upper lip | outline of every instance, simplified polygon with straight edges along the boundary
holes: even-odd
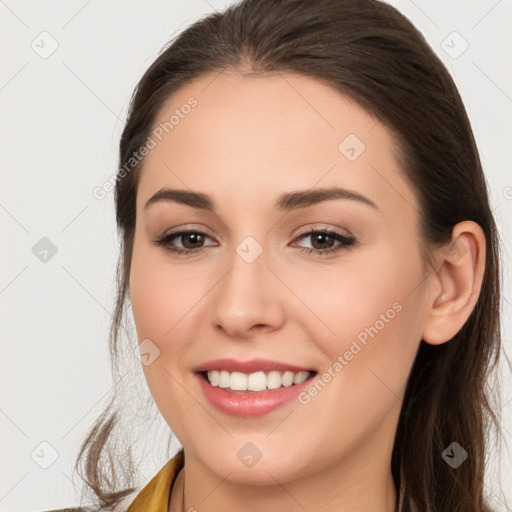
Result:
[[[213,370],[224,370],[230,372],[240,372],[249,374],[260,371],[267,372],[275,370],[276,371],[293,371],[294,373],[302,371],[307,371],[314,372],[315,370],[283,362],[264,359],[254,359],[247,361],[240,361],[228,358],[222,358],[218,359],[212,360],[203,363],[197,366],[192,370],[195,372],[203,372]]]

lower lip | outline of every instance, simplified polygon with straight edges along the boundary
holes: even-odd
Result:
[[[276,389],[258,392],[254,392],[228,391],[217,386],[213,386],[203,378],[201,374],[196,373],[199,384],[205,396],[210,402],[215,407],[220,411],[230,415],[244,417],[259,417],[281,407],[297,398],[299,393],[309,386],[314,376],[314,374],[302,383],[286,387],[281,387]]]

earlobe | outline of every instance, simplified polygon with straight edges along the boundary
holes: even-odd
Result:
[[[479,225],[472,221],[463,221],[454,226],[451,240],[448,245],[438,250],[436,257],[436,270],[429,277],[429,290],[427,294],[427,306],[421,339],[430,344],[437,345],[448,341],[456,335],[469,317],[478,299],[481,288],[485,266],[486,243],[483,231]]]

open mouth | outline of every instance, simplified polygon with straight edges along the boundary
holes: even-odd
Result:
[[[292,387],[311,379],[317,374],[317,371],[301,371],[297,372],[287,371],[272,371],[266,372],[260,371],[248,374],[240,372],[230,372],[223,370],[210,370],[197,372],[210,386],[221,388],[228,392],[243,394],[263,393],[278,389],[285,387]]]

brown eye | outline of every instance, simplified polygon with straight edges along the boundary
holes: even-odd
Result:
[[[353,237],[348,237],[336,232],[325,230],[312,230],[298,237],[298,240],[310,239],[312,248],[304,247],[300,250],[305,251],[309,254],[314,253],[321,255],[332,253],[346,249],[356,243],[356,239]]]
[[[185,253],[196,252],[202,249],[204,246],[205,239],[211,238],[203,232],[188,230],[181,231],[167,234],[161,238],[153,242],[153,244],[160,246],[167,250],[180,254]],[[181,246],[175,243],[176,240],[181,243]]]
[[[204,241],[204,235],[196,232],[189,232],[179,235],[178,235],[182,242],[182,245],[187,249],[192,249],[196,248],[201,245]]]
[[[311,230],[297,238],[297,240],[310,239],[312,248],[302,247],[301,250],[305,251],[309,254],[314,253],[318,255],[324,255],[340,251],[348,248],[356,243],[355,237],[348,237],[336,232],[325,230]],[[206,239],[212,238],[200,231],[184,230],[167,234],[152,243],[162,247],[166,250],[175,253],[179,255],[199,252],[208,245],[204,245]],[[177,245],[175,241],[179,241],[182,245]]]
[[[320,250],[331,248],[336,241],[333,236],[325,233],[315,233],[310,235],[312,243],[313,248]]]

